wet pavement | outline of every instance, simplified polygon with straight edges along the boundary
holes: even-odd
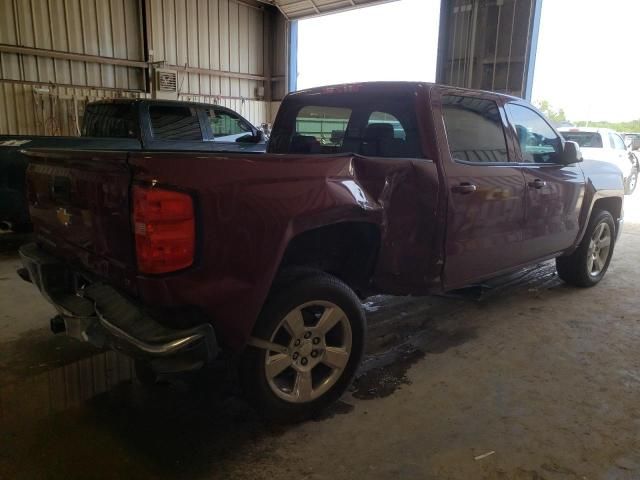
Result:
[[[217,369],[147,387],[136,381],[132,361],[118,353],[100,351],[48,331],[48,318],[54,313],[31,286],[14,277],[18,261],[14,249],[24,238],[0,235],[0,479],[141,478],[284,478],[557,479],[640,479],[640,361],[637,354],[640,331],[637,264],[640,259],[640,224],[628,226],[606,280],[594,290],[578,290],[566,286],[557,278],[553,263],[545,263],[490,282],[441,297],[372,297],[365,302],[369,324],[367,353],[360,372],[349,392],[321,417],[300,425],[281,426],[264,423],[242,399],[233,374]]]

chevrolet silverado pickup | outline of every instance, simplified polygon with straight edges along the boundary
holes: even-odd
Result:
[[[555,258],[560,278],[581,288],[595,286],[605,276],[623,220],[624,183],[620,169],[608,163],[582,160],[578,144],[564,140],[536,109],[523,100],[509,96],[424,83],[389,83],[381,82],[320,88],[289,94],[279,110],[266,154],[183,152],[96,151],[31,149],[27,192],[37,240],[21,247],[22,277],[34,284],[59,312],[51,321],[52,330],[133,356],[141,366],[158,374],[199,369],[221,357],[237,366],[247,398],[267,417],[290,420],[309,417],[339,397],[351,382],[363,354],[366,326],[361,300],[374,293],[425,295],[454,290],[534,263]]]
[[[31,229],[24,187],[28,159],[20,152],[27,148],[56,148],[94,150],[185,150],[265,152],[266,145],[261,132],[235,112],[222,106],[187,102],[143,99],[113,99],[89,103],[85,109],[80,137],[40,136],[0,136],[0,230],[27,231]]]

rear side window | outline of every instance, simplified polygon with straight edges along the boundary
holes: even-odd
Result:
[[[522,161],[526,163],[560,163],[560,157],[562,153],[562,140],[549,125],[544,118],[534,111],[524,106],[512,104],[507,104],[506,109],[509,117],[514,127],[517,134],[522,156]]]
[[[89,104],[85,109],[82,132],[82,136],[97,137],[132,138],[137,138],[138,124],[135,114],[135,109],[133,104]]]
[[[505,134],[497,102],[470,97],[448,95],[443,97],[443,109],[444,119],[451,155],[454,160],[478,163],[497,163],[509,161]]]
[[[563,132],[561,133],[565,140],[574,142],[578,143],[580,147],[585,148],[603,148],[603,144],[601,134],[594,132]]]
[[[177,106],[159,106],[149,106],[149,112],[153,137],[158,140],[171,140],[175,141],[182,140],[202,140],[202,134],[196,108]]]
[[[283,104],[270,140],[269,151],[275,153],[319,154],[352,153],[373,157],[394,158],[419,158],[423,156],[421,149],[420,137],[415,114],[415,96],[405,95],[383,99],[367,94],[356,94],[342,95],[338,94],[290,100]],[[307,104],[308,100],[313,100],[313,104]]]

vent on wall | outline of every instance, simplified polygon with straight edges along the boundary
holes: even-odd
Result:
[[[156,74],[155,97],[165,99],[177,99],[178,88],[177,85],[178,84],[177,71],[164,69],[157,69]]]

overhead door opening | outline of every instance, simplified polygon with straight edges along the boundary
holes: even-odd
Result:
[[[351,82],[392,80],[405,81],[435,81],[438,43],[440,0],[403,0],[362,9],[301,20],[297,22],[297,73],[292,71],[291,89],[304,89],[318,86]]]

